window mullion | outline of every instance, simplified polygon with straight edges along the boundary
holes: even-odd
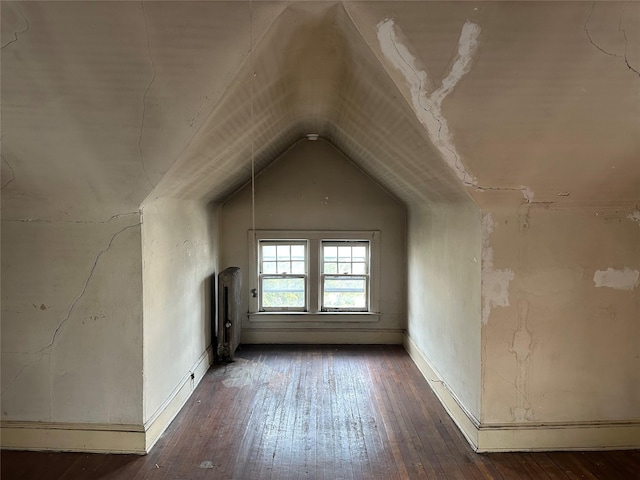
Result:
[[[320,250],[320,242],[316,239],[310,239],[308,247],[308,270],[308,298],[309,312],[315,313],[319,311],[319,307],[320,285],[319,281],[320,273],[320,263],[321,259]]]

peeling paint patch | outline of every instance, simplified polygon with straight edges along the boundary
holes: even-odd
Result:
[[[457,54],[448,75],[443,79],[439,88],[429,94],[426,92],[431,89],[430,81],[426,72],[418,67],[416,58],[398,38],[396,34],[396,27],[392,19],[386,19],[377,25],[377,36],[382,52],[392,65],[400,71],[409,84],[413,106],[419,120],[425,127],[432,142],[440,152],[445,161],[454,171],[459,178],[468,186],[477,186],[476,178],[466,170],[458,153],[453,143],[447,122],[442,114],[441,105],[443,100],[450,93],[460,80],[470,69],[473,55],[477,49],[480,27],[476,24],[468,21],[463,25],[458,42]]]
[[[627,218],[639,224],[640,226],[640,210],[636,210],[631,214],[628,215]]]
[[[532,203],[534,196],[534,192],[528,187],[521,185],[520,184],[520,189],[527,203]]]
[[[521,185],[517,187],[488,187],[479,185],[476,178],[465,168],[463,161],[454,144],[447,121],[442,112],[442,102],[451,92],[457,84],[470,70],[473,58],[478,46],[478,38],[481,30],[479,25],[468,21],[462,27],[458,42],[457,52],[449,72],[442,81],[439,88],[432,90],[432,84],[425,70],[418,65],[418,60],[398,37],[399,29],[392,19],[387,18],[377,25],[377,37],[382,52],[388,61],[400,72],[407,82],[410,90],[412,105],[418,119],[426,129],[430,140],[440,153],[444,160],[465,186],[478,188],[480,190],[499,190],[520,191],[528,204],[533,201],[534,193],[529,187]]]
[[[493,249],[490,245],[489,238],[495,226],[491,213],[483,215],[482,224],[482,258],[481,262],[482,282],[481,290],[482,302],[482,323],[487,324],[490,315],[491,309],[496,306],[509,306],[509,284],[514,277],[514,273],[511,269],[499,270],[493,269]]]
[[[509,351],[516,356],[517,371],[514,385],[516,389],[516,405],[512,410],[513,420],[516,422],[533,421],[533,413],[528,399],[529,375],[531,363],[532,337],[531,332],[528,330],[527,323],[529,312],[529,302],[521,298],[518,302],[518,329],[515,331]]]
[[[621,290],[632,290],[638,286],[640,282],[640,271],[630,269],[625,267],[623,270],[616,270],[612,268],[607,268],[607,270],[599,270],[595,272],[593,280],[596,288],[602,287],[606,287]]]

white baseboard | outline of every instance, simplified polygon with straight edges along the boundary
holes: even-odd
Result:
[[[81,423],[60,423],[3,421],[1,427],[1,448],[9,450],[34,450],[87,452],[94,453],[122,453],[145,454],[145,433],[142,425],[85,424]]]
[[[454,421],[474,450],[478,451],[478,440],[479,422],[462,404],[448,387],[444,380],[443,380],[432,366],[430,362],[409,336],[405,333],[404,338],[403,345],[410,356],[449,415]]]
[[[148,453],[182,408],[204,376],[212,363],[214,357],[211,345],[201,356],[183,378],[165,401],[149,419],[144,423],[145,437],[145,449]]]
[[[550,423],[538,425],[481,425],[479,432],[479,445],[478,452],[533,451],[556,451],[617,450],[636,449],[640,448],[640,422],[636,421],[628,422],[602,422]]]
[[[129,425],[39,422],[3,421],[0,426],[0,448],[10,450],[29,450],[68,451],[75,452],[147,454],[178,413],[206,373],[213,360],[213,352],[210,346],[200,357],[163,404],[144,425]]]
[[[623,422],[583,422],[561,423],[519,424],[482,424],[468,412],[432,366],[430,362],[409,336],[405,334],[403,345],[422,374],[446,410],[476,452],[532,451],[610,450],[633,449],[640,449],[640,421],[635,420]]]
[[[373,330],[357,329],[352,330],[342,329],[336,330],[307,328],[305,329],[243,329],[241,335],[241,343],[248,344],[369,344],[402,344],[403,330]]]

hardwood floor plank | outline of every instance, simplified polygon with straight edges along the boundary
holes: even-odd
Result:
[[[594,479],[637,480],[640,469],[640,451],[515,453],[475,454],[445,411],[405,351],[400,346],[301,346],[265,345],[244,347],[231,365],[214,365],[148,456],[3,451],[0,455],[0,478],[14,480],[123,480],[271,479],[348,480],[401,479],[485,479],[506,480],[529,479]]]

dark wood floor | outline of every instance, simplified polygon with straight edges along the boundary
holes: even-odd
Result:
[[[640,451],[475,454],[470,448],[439,403],[404,350],[396,346],[244,346],[234,364],[213,366],[179,415],[148,456],[57,453],[1,452],[1,480],[26,479],[187,479],[468,479],[640,479]]]

